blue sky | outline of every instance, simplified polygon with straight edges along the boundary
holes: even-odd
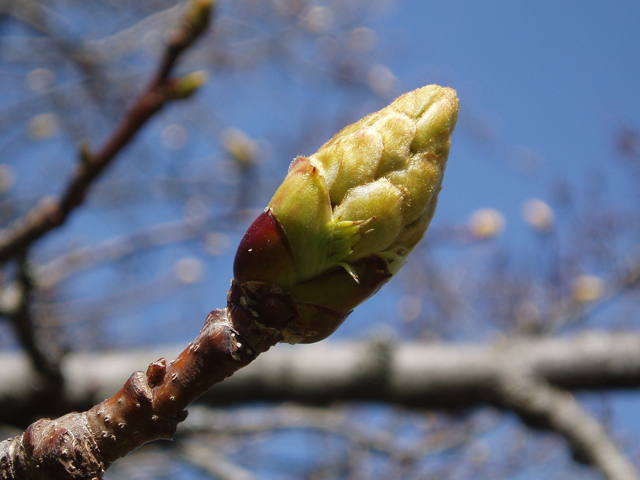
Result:
[[[495,208],[504,214],[507,226],[499,241],[517,252],[534,252],[540,244],[521,218],[522,203],[533,196],[551,202],[552,187],[557,179],[566,179],[585,195],[592,175],[608,178],[607,192],[614,204],[626,209],[639,199],[614,150],[615,131],[624,126],[640,127],[640,2],[545,1],[444,1],[406,0],[393,3],[382,0],[376,13],[363,15],[365,23],[376,31],[377,41],[369,54],[373,62],[386,66],[397,79],[397,94],[435,82],[457,89],[462,109],[434,225],[463,224],[474,211],[483,208]],[[287,63],[269,62],[255,70],[233,73],[212,71],[212,79],[195,98],[213,117],[247,132],[251,136],[282,144],[289,139],[296,149],[301,130],[330,117],[341,108],[357,104],[361,115],[385,106],[382,100],[347,87],[339,91],[325,77],[312,84],[304,74],[296,75]],[[209,258],[204,280],[184,297],[180,294],[139,314],[122,314],[106,326],[114,335],[149,342],[189,341],[210,309],[224,306],[235,246],[224,257]],[[166,166],[153,155],[172,165],[167,171],[214,178],[211,145],[199,139],[178,152],[163,152],[159,140],[166,125],[179,122],[192,131],[201,128],[184,113],[188,107],[180,103],[167,109],[145,129],[144,133],[105,177],[112,180],[122,173],[143,176]],[[144,204],[101,209],[95,205],[73,216],[65,231],[51,236],[44,245],[67,245],[70,236],[88,244],[145,225],[181,218],[182,208],[151,206]],[[335,336],[365,338],[397,321],[397,289],[390,285],[372,300],[358,309]],[[261,201],[252,207],[263,207],[294,155],[313,151],[272,151],[262,168],[268,178],[260,187]],[[22,166],[15,160],[19,179],[34,170],[34,163],[64,157],[69,166],[75,159],[74,149],[44,142]],[[193,245],[179,245],[165,253],[148,269],[151,276],[169,271],[177,259],[194,253]],[[147,322],[163,325],[177,319],[186,319],[184,328],[168,339],[160,329],[157,337],[146,334]],[[613,397],[631,417],[637,418],[638,393]],[[38,183],[53,178],[45,193],[56,192],[66,177],[66,168],[37,178]],[[134,74],[146,79],[155,57],[144,51],[145,61],[133,65]],[[102,274],[99,270],[94,277],[83,276],[70,286],[93,291]],[[155,160],[135,170],[130,163],[141,150]],[[0,104],[14,102],[13,89],[0,96]],[[19,74],[3,71],[3,79],[15,79]],[[221,2],[222,13],[232,2]],[[329,138],[317,138],[315,148]],[[336,133],[327,123],[322,129]],[[23,89],[18,81],[11,88]],[[188,72],[191,64],[180,66]]]
[[[464,131],[459,131],[452,152],[446,187],[449,193],[459,187],[479,205],[484,204],[504,210],[508,218],[516,214],[514,207],[529,196],[545,197],[549,180],[565,175],[580,182],[580,175],[613,161],[613,133],[621,124],[640,124],[640,62],[636,61],[640,45],[640,4],[636,2],[472,2],[468,1],[434,2],[401,2],[384,18],[381,47],[391,69],[407,88],[417,87],[429,76],[458,90],[463,112],[481,121],[501,148],[497,150],[485,150],[484,158],[479,158],[478,149],[467,150]],[[541,157],[541,169],[532,175],[504,157],[509,152],[529,151]],[[454,216],[465,215],[470,205],[465,201],[453,203],[445,192],[439,216],[450,208]]]

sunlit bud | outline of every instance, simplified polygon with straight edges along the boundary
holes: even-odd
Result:
[[[591,275],[583,275],[576,278],[573,283],[572,294],[573,300],[577,302],[591,302],[597,300],[603,296],[605,291],[604,282],[599,277]]]
[[[362,27],[351,30],[348,34],[347,38],[349,46],[352,50],[359,52],[366,52],[372,49],[376,41],[376,35],[375,31],[369,28]]]
[[[390,92],[396,84],[397,80],[390,69],[383,65],[375,65],[369,72],[367,76],[367,82],[372,91],[379,95],[384,95]]]
[[[407,295],[409,296],[404,296],[398,301],[397,306],[398,315],[400,319],[406,322],[410,322],[415,320],[420,315],[422,308],[422,301],[418,296]]]
[[[33,139],[43,139],[55,136],[60,132],[60,119],[55,113],[43,113],[35,116],[29,121],[28,132],[29,136]]]
[[[21,305],[24,294],[24,286],[17,281],[13,281],[7,285],[5,285],[0,293],[0,307],[2,311],[12,313],[17,312]]]
[[[264,213],[253,223],[241,241],[234,264],[234,288],[243,290],[240,296],[259,322],[280,330],[288,343],[313,342],[324,338],[336,329],[353,308],[377,291],[403,265],[408,254],[422,237],[434,215],[458,111],[458,101],[454,90],[433,85],[404,94],[387,107],[345,128],[310,157],[299,157],[292,163],[287,176],[273,197]],[[285,324],[273,325],[264,304],[283,306],[283,302],[293,305],[294,311]]]
[[[515,305],[513,314],[520,332],[527,332],[531,334],[535,333],[539,333],[542,326],[540,311],[536,303],[530,300],[524,300]]]
[[[223,233],[219,232],[209,233],[205,238],[205,244],[207,252],[212,255],[221,255],[225,253],[230,246],[229,236]]]
[[[303,13],[301,20],[304,28],[313,33],[323,33],[331,29],[333,22],[333,13],[328,7],[320,6],[312,6]]]
[[[178,124],[171,124],[164,128],[161,134],[161,139],[162,143],[167,149],[172,150],[179,150],[186,146],[188,139],[188,134],[184,127]]]
[[[223,145],[229,156],[235,161],[242,166],[249,166],[255,164],[258,156],[255,142],[246,134],[240,130],[235,128],[227,128],[222,133],[222,139]]]
[[[203,85],[208,81],[208,75],[206,71],[197,71],[185,75],[176,80],[174,86],[174,99],[184,99],[188,98],[192,95]]]
[[[43,93],[54,85],[55,81],[55,74],[51,70],[44,68],[38,68],[31,71],[27,74],[26,81],[27,87],[32,91],[38,93]]]
[[[212,10],[216,5],[217,1],[213,0],[191,0],[186,6],[182,21],[183,23],[183,28],[191,32],[192,36],[197,36],[207,29],[210,19]]]
[[[555,218],[553,211],[550,206],[541,200],[533,198],[526,201],[523,207],[523,216],[526,222],[533,228],[542,232],[547,232],[553,229]]]
[[[504,230],[506,221],[503,215],[499,211],[492,209],[482,209],[473,213],[468,220],[468,227],[472,236],[479,239],[485,239],[490,238],[499,234]]]
[[[90,144],[89,144],[88,140],[82,140],[77,144],[78,152],[78,156],[81,164],[86,166],[92,163],[93,157]]]

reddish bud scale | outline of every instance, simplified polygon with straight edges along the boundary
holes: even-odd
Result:
[[[392,276],[382,258],[372,255],[355,263],[351,268],[363,280],[357,284],[346,270],[339,267],[313,279],[293,284],[286,281],[288,271],[294,271],[294,261],[285,233],[276,218],[267,210],[256,219],[242,238],[234,262],[234,278],[229,297],[229,305],[235,308],[241,307],[250,311],[259,325],[282,332],[283,340],[290,343],[311,343],[324,339],[337,329],[356,306],[378,291]]]
[[[238,248],[234,262],[233,271],[235,280],[241,283],[248,281],[259,281],[282,284],[290,283],[291,272],[295,270],[294,261],[290,246],[285,233],[277,220],[268,209],[260,215],[252,224],[243,237]]]

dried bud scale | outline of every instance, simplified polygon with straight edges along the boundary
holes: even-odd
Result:
[[[291,343],[309,343],[323,339],[334,331],[357,305],[373,294],[399,270],[409,253],[422,237],[434,214],[458,112],[458,101],[454,90],[433,85],[404,94],[387,107],[345,128],[310,157],[298,157],[292,164],[286,177],[264,212],[249,228],[242,240],[236,255],[230,306],[250,311],[258,324],[265,328],[278,331],[284,341]]]

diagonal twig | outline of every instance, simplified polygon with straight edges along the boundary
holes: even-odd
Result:
[[[0,263],[4,263],[50,231],[62,225],[73,210],[83,202],[87,193],[94,182],[115,157],[132,139],[152,116],[160,110],[167,101],[184,98],[190,95],[198,85],[194,78],[172,79],[170,75],[179,57],[208,27],[211,0],[193,0],[189,6],[181,24],[173,33],[167,43],[164,56],[156,73],[142,94],[135,100],[111,135],[95,153],[85,152],[75,169],[61,197],[44,199],[23,217],[17,220],[0,232]]]

